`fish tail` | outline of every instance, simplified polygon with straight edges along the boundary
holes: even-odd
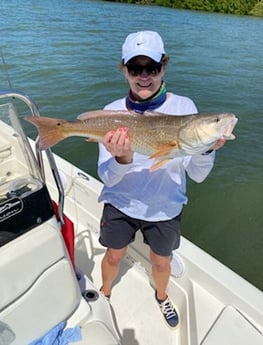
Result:
[[[63,134],[63,123],[67,122],[67,121],[59,119],[54,119],[46,117],[27,116],[29,117],[24,117],[26,121],[30,122],[37,127],[39,133],[38,146],[40,150],[45,150],[53,146],[64,139],[66,137],[64,132]]]

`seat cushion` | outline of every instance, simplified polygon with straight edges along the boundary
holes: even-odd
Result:
[[[0,321],[7,325],[11,331],[15,334],[15,339],[12,345],[26,345],[31,341],[42,336],[57,324],[66,319],[72,314],[79,304],[81,296],[79,287],[56,220],[57,219],[53,218],[47,222],[17,238],[0,248],[0,275],[1,279],[0,290]]]

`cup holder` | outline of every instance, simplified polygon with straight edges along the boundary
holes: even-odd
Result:
[[[82,294],[84,298],[88,303],[97,301],[99,297],[99,293],[95,290],[85,290]]]

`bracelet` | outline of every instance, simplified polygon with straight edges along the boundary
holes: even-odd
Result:
[[[215,150],[211,149],[209,150],[204,153],[201,154],[203,155],[207,155],[213,152]]]

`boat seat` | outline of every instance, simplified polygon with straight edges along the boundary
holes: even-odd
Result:
[[[11,154],[11,144],[6,140],[2,138],[0,138],[0,161],[4,158],[6,158],[10,156]]]
[[[237,310],[233,307],[229,306],[224,309],[204,340],[201,344],[204,345],[224,344],[239,345],[244,344],[263,345],[263,336],[261,332],[252,325],[246,317],[245,317]]]
[[[0,324],[2,331],[1,335],[5,334],[5,345],[26,345],[35,339],[40,338],[60,322],[69,318],[74,312],[80,303],[81,295],[78,283],[61,235],[55,215],[47,221],[9,242],[0,248]]]

